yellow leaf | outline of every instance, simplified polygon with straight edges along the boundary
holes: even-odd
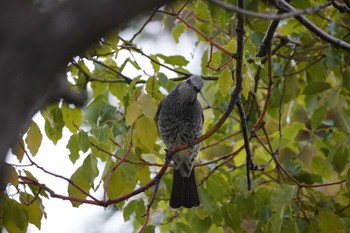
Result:
[[[33,156],[36,155],[41,144],[42,140],[42,135],[40,130],[37,124],[33,121],[32,122],[28,131],[27,136],[25,140],[28,148]]]
[[[135,126],[135,133],[141,144],[145,147],[150,150],[154,148],[155,142],[157,135],[157,130],[155,122],[153,119],[150,119],[146,117],[141,117],[137,122]]]
[[[237,49],[237,42],[236,38],[233,38],[225,47],[228,51],[233,52],[235,52]]]
[[[242,82],[243,88],[241,92],[246,99],[248,98],[248,95],[251,89],[253,84],[252,80],[249,75],[244,75],[243,80],[243,84]]]
[[[126,117],[125,115],[126,120],[126,124],[127,126],[131,126],[141,114],[141,108],[138,102],[132,102],[127,108]]]
[[[225,96],[230,94],[231,88],[233,83],[232,74],[228,67],[227,67],[220,73],[219,80],[218,78],[220,92]]]
[[[138,103],[140,104],[142,113],[148,118],[153,119],[154,119],[155,116],[157,111],[157,104],[155,100],[150,96],[146,94],[141,94],[138,99]]]

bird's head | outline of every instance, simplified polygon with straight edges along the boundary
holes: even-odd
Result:
[[[203,87],[204,84],[202,79],[201,76],[196,75],[192,75],[187,79],[179,84],[174,90],[174,94],[175,92],[178,96],[180,98],[184,101],[188,102],[192,102],[197,98],[197,94],[200,92]]]

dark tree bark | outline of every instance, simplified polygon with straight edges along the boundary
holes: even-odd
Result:
[[[14,0],[0,0],[0,132],[0,182],[4,177],[4,161],[9,148],[15,143],[19,136],[35,113],[49,103],[60,98],[79,103],[83,102],[81,96],[70,91],[65,84],[65,68],[71,58],[83,51],[109,31],[122,25],[136,15],[148,9],[170,2],[170,0],[73,0],[61,2],[44,12],[39,11],[24,1]]]

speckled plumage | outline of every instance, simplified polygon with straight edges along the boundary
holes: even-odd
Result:
[[[203,112],[200,104],[197,99],[197,95],[203,86],[203,82],[200,76],[191,76],[190,78],[180,83],[163,99],[159,105],[157,115],[157,122],[160,135],[168,149],[178,145],[185,144],[194,144],[195,139],[202,134],[203,122]],[[194,161],[198,154],[199,146],[198,144],[187,149],[177,152],[173,157],[174,170],[172,192],[170,200],[170,206],[174,208],[178,208],[182,206],[189,208],[196,206],[200,204],[193,167]]]

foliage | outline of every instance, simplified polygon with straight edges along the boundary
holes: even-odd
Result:
[[[0,225],[10,232],[26,232],[29,222],[40,229],[42,217],[46,215],[41,200],[50,196],[70,201],[74,207],[89,204],[104,206],[116,205],[123,213],[126,222],[135,217],[133,222],[135,231],[154,232],[156,228],[163,232],[343,232],[350,228],[350,145],[350,116],[349,103],[350,83],[349,52],[323,40],[290,16],[281,20],[272,41],[272,51],[264,56],[255,56],[271,21],[253,17],[245,17],[244,51],[237,51],[237,14],[203,0],[194,0],[185,3],[181,2],[158,9],[152,15],[136,28],[130,28],[134,32],[128,40],[124,33],[112,32],[103,38],[82,55],[73,59],[66,69],[73,90],[89,92],[89,99],[85,107],[81,109],[63,101],[51,105],[41,111],[45,124],[43,133],[34,121],[12,152],[20,163],[9,165],[8,189],[15,188],[18,195],[10,195],[6,192],[0,196]],[[172,46],[191,47],[200,58],[194,59],[205,81],[204,96],[201,100],[205,115],[204,132],[210,131],[222,116],[230,102],[230,96],[237,83],[235,72],[237,68],[236,55],[243,52],[243,88],[241,92],[248,128],[251,132],[249,142],[254,162],[264,167],[264,171],[252,171],[252,191],[247,190],[246,153],[241,129],[243,124],[235,110],[213,135],[201,142],[201,151],[195,167],[202,204],[199,208],[173,210],[168,207],[168,200],[171,189],[171,170],[164,162],[164,146],[159,138],[154,118],[159,101],[180,81],[190,75],[190,57],[184,55],[187,51],[177,50],[175,54],[145,52],[141,47],[143,38],[148,38],[147,30],[155,22],[172,36]],[[40,148],[42,137],[47,137],[55,144],[63,137],[62,128],[67,128],[71,134],[66,146],[70,153],[65,158],[74,164],[80,161],[75,172],[68,177],[48,171],[35,162],[35,156]],[[341,13],[337,7],[331,5],[306,17],[328,34],[349,42],[349,12]],[[46,184],[32,175],[21,163],[25,157],[30,162],[30,166],[43,171],[48,176],[54,176],[67,182],[68,195],[55,193],[51,184]],[[275,13],[275,7],[266,1],[246,1],[246,10],[270,14]],[[306,1],[294,0],[293,5],[298,8],[306,8],[318,5],[319,1]],[[160,213],[160,220],[152,221],[153,213]],[[103,193],[101,197],[94,196],[95,190]],[[193,44],[185,45],[190,37]]]

